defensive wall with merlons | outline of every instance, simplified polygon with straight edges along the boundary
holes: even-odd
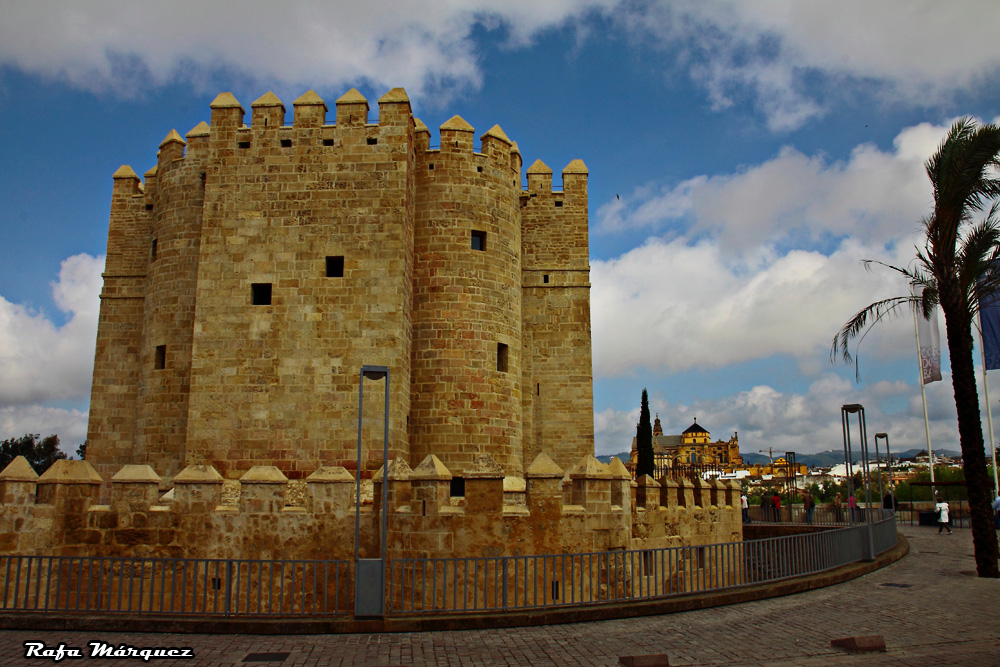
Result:
[[[185,558],[354,559],[355,478],[343,467],[324,467],[307,476],[301,505],[286,503],[287,478],[274,466],[255,466],[239,480],[238,501],[223,503],[223,478],[212,466],[190,465],[174,477],[172,491],[162,495],[160,477],[147,465],[126,465],[113,476],[110,504],[99,504],[102,480],[87,461],[58,461],[39,478],[21,456],[0,473],[0,554],[71,556],[116,556]],[[543,452],[524,473],[524,488],[504,490],[504,470],[484,453],[462,472],[466,480],[465,498],[451,498],[449,491],[452,474],[437,457],[429,456],[413,470],[400,458],[389,465],[387,558],[513,556],[713,544],[742,540],[738,484],[721,482],[655,481],[645,476],[634,483],[619,460],[605,465],[589,455],[564,472]],[[379,552],[382,470],[375,473],[373,501],[362,502],[359,544],[361,558]]]

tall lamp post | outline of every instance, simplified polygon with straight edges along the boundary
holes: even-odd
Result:
[[[887,433],[883,432],[875,433],[875,442],[877,458],[879,453],[878,444],[880,438],[885,440],[888,471],[888,480],[890,501],[891,505],[890,509],[895,512],[896,506],[896,500],[894,494],[894,489],[892,473],[892,462],[889,441]],[[882,493],[881,482],[881,474],[880,477],[880,494]]]
[[[867,534],[868,560],[873,561],[875,557],[874,546],[874,529],[870,507],[870,475],[868,463],[868,449],[864,407],[860,404],[846,404],[841,407],[845,460],[847,464],[849,498],[854,496],[853,479],[852,448],[850,434],[850,415],[858,414],[859,441],[862,458],[862,475],[865,488]],[[857,508],[857,499],[854,503],[855,507],[849,507],[849,511],[851,526],[855,521],[854,514]]]
[[[358,434],[355,531],[355,617],[385,616],[385,579],[386,557],[387,514],[387,494],[389,482],[388,458],[389,408],[389,390],[390,386],[389,369],[383,366],[363,365],[359,377]],[[363,390],[365,378],[371,381],[385,380],[385,401],[383,440],[383,469],[380,558],[360,558],[359,548],[361,493],[362,447]]]

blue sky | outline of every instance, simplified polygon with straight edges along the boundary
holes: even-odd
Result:
[[[245,107],[270,89],[289,104],[309,88],[332,103],[354,86],[373,103],[391,87],[405,86],[417,114],[432,130],[457,113],[482,133],[496,123],[519,145],[527,165],[540,158],[557,173],[575,157],[589,166],[596,449],[600,454],[624,451],[632,440],[643,386],[668,433],[679,433],[696,419],[717,438],[740,432],[741,449],[813,452],[841,447],[839,406],[850,401],[865,404],[870,431],[888,431],[894,449],[925,446],[911,319],[905,317],[870,334],[861,347],[861,382],[852,367],[830,365],[829,344],[838,327],[866,303],[906,290],[892,274],[861,268],[864,257],[906,265],[932,197],[922,166],[954,119],[967,114],[992,123],[1000,116],[1000,6],[993,2],[643,2],[611,0],[400,2],[27,3],[0,0],[0,231],[0,438],[57,433],[69,451],[84,440],[112,173],[123,163],[142,173],[154,165],[157,145],[172,128],[183,134],[209,117],[209,104],[218,92],[232,91]],[[945,381],[927,386],[934,448],[958,449],[947,362]]]

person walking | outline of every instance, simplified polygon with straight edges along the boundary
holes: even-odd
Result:
[[[772,513],[773,521],[780,522],[781,520],[781,500],[780,495],[775,490],[771,498],[771,509]]]
[[[761,520],[764,522],[768,522],[770,519],[770,500],[766,493],[767,492],[762,492],[760,498],[760,506]]]
[[[842,506],[843,502],[841,493],[838,492],[832,502],[833,513],[835,522],[839,523],[843,522],[843,515]]]
[[[815,501],[810,491],[806,489],[803,495],[803,505],[805,512],[805,517],[806,523],[811,525],[813,522],[813,516],[815,508]]]
[[[749,514],[749,503],[747,495],[743,492],[741,495],[741,509],[742,519],[744,523],[750,523]]]
[[[950,525],[949,506],[947,502],[943,501],[938,494],[936,498],[935,510],[937,514],[937,520],[939,528],[938,534],[940,535],[944,529],[947,529],[947,534],[951,536],[952,532]]]

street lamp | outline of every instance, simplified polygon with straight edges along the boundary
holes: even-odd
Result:
[[[890,509],[895,511],[896,501],[895,502],[892,471],[892,462],[888,436],[886,432],[875,433],[876,455],[878,459],[879,453],[878,443],[880,438],[885,440],[887,456],[890,503],[891,503]],[[881,473],[879,477],[880,485],[880,497],[882,493]]]
[[[358,439],[355,526],[355,616],[384,616],[385,606],[385,583],[387,516],[387,494],[389,482],[388,457],[389,411],[389,390],[390,386],[389,369],[383,366],[362,365],[359,381]],[[380,558],[360,558],[359,547],[361,497],[363,390],[365,378],[371,381],[385,380],[382,499]]]
[[[875,557],[874,546],[874,531],[870,506],[870,480],[868,462],[868,449],[864,407],[859,404],[846,404],[841,407],[845,458],[848,474],[849,508],[850,524],[854,525],[854,514],[858,502],[854,499],[854,507],[850,507],[850,498],[854,497],[853,478],[853,454],[850,436],[850,415],[858,414],[859,440],[862,457],[862,472],[866,495],[866,511],[868,560],[872,561]]]

